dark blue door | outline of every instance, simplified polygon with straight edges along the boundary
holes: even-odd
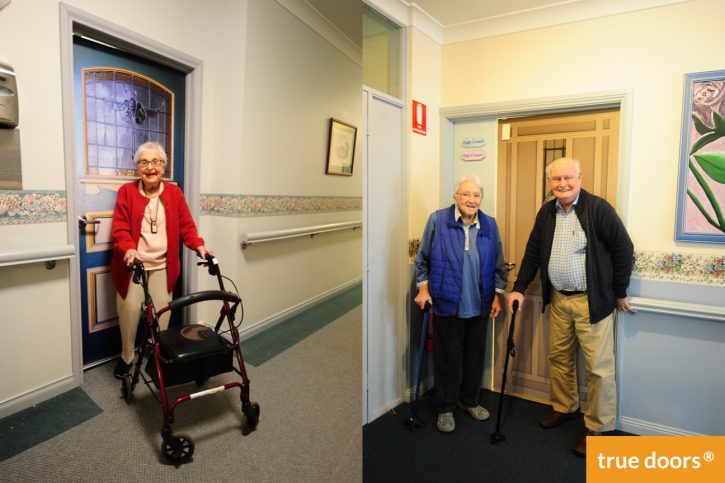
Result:
[[[166,179],[183,187],[184,160],[185,86],[186,74],[85,39],[74,38],[74,87],[77,161],[76,216],[89,222],[79,222],[80,268],[82,303],[83,365],[87,367],[112,358],[120,353],[120,338],[116,310],[116,292],[110,277],[110,264],[112,252],[111,225],[117,190],[124,183],[136,178],[133,157],[136,147],[147,141],[157,141],[165,147],[169,157]]]

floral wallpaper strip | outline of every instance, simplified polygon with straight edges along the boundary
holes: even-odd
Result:
[[[243,217],[301,214],[362,210],[362,197],[307,196],[257,195],[237,195],[201,194],[201,214],[214,216]]]
[[[725,255],[694,255],[665,252],[635,252],[635,259],[632,277],[637,279],[654,280],[725,286]],[[414,261],[420,246],[420,239],[410,239],[408,252],[410,264]]]
[[[643,279],[671,281],[704,284],[721,285],[725,286],[725,255],[700,255],[659,252],[636,252],[633,277]]]
[[[0,225],[62,222],[67,219],[66,198],[66,191],[26,191],[0,190]]]

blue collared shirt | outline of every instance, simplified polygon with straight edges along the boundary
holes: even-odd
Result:
[[[586,253],[587,239],[576,214],[576,207],[579,197],[578,195],[566,213],[558,199],[556,202],[556,222],[552,247],[548,267],[548,273],[551,284],[558,291],[564,290],[587,291],[586,270]]]

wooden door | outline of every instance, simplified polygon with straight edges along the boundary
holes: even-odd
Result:
[[[556,159],[566,156],[580,160],[582,168],[582,187],[589,192],[605,198],[616,208],[619,125],[619,109],[609,109],[597,111],[550,115],[504,120],[499,120],[499,129],[497,218],[502,234],[506,262],[517,264],[510,273],[508,291],[513,286],[537,212],[546,200],[551,199],[550,187],[545,175],[545,167]],[[507,392],[527,399],[549,403],[548,350],[548,309],[542,314],[541,286],[538,278],[529,285],[523,305],[518,312],[514,334],[516,354],[510,361],[506,386]],[[496,324],[494,335],[494,386],[499,389],[510,319],[508,315],[505,320]],[[586,382],[581,354],[578,363],[579,387],[583,406],[586,400]]]

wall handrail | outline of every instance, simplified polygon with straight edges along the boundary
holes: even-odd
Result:
[[[721,321],[725,320],[725,307],[720,306],[696,304],[658,299],[635,297],[631,297],[631,305],[638,311],[668,315],[710,320]]]
[[[362,220],[349,221],[287,229],[275,230],[240,234],[240,241],[242,250],[253,244],[304,236],[308,236],[313,237],[319,234],[329,232],[350,229],[356,230],[362,226]]]
[[[75,247],[72,245],[64,245],[60,246],[56,246],[26,249],[17,251],[5,252],[0,252],[0,267],[17,265],[69,259],[75,256]]]

